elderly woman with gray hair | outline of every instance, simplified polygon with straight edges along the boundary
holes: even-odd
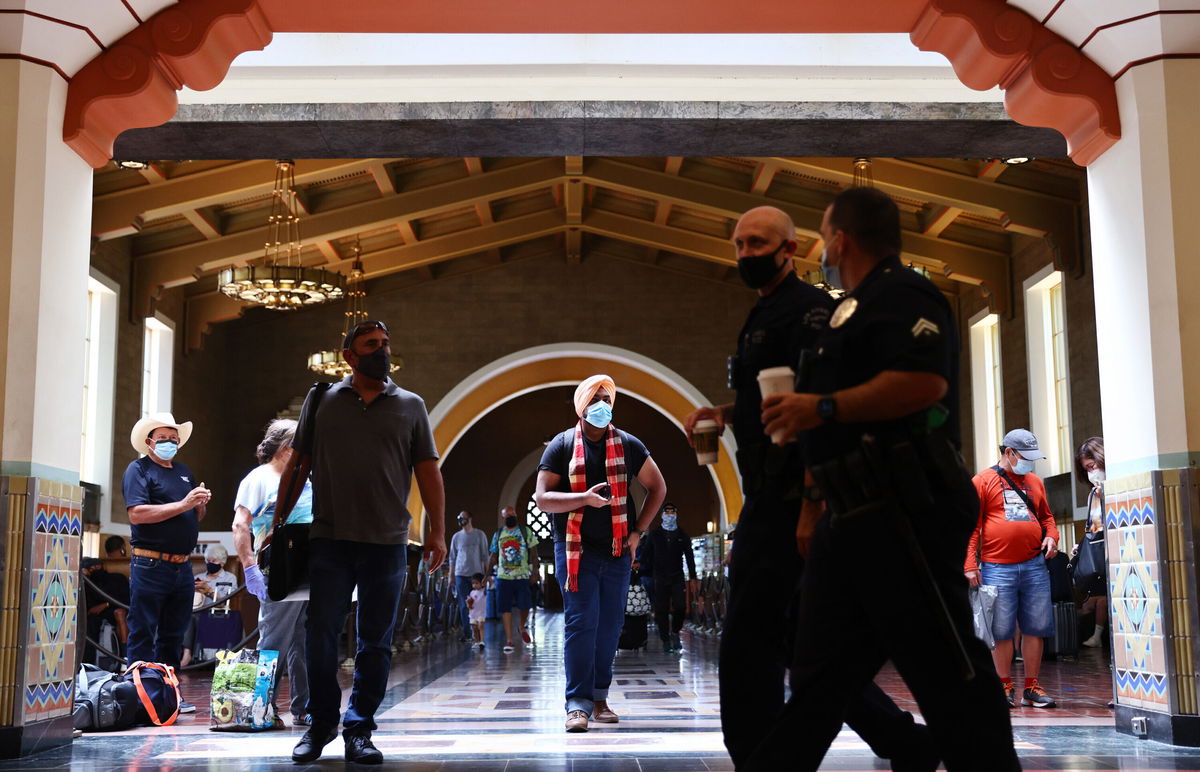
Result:
[[[260,544],[271,528],[281,475],[292,452],[291,444],[298,422],[288,419],[278,419],[271,422],[256,450],[259,465],[240,482],[235,502],[233,532],[234,544],[245,571],[246,588],[260,599],[258,648],[277,651],[289,674],[291,691],[291,711],[294,725],[309,725],[311,720],[307,713],[308,685],[306,665],[305,629],[307,598],[273,601],[268,598],[264,578],[257,564],[255,546]],[[288,518],[287,523],[312,522],[312,486],[307,480],[304,489]]]

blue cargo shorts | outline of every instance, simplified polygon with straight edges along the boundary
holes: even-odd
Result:
[[[1019,621],[1022,634],[1038,637],[1052,637],[1054,633],[1053,615],[1049,575],[1044,558],[1040,553],[1028,561],[1013,564],[991,563],[985,562],[981,564],[982,584],[997,587],[998,594],[993,620],[992,630],[997,642],[1014,638],[1014,626]]]

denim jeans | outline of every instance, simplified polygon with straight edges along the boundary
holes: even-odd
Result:
[[[127,619],[129,633],[127,652],[127,662],[150,661],[179,667],[184,635],[191,618],[194,581],[190,561],[172,563],[157,559],[132,556],[130,572],[130,607]]]
[[[462,623],[462,637],[467,638],[471,638],[471,625],[467,603],[468,597],[473,588],[470,576],[455,576],[457,601]]]
[[[567,572],[565,543],[556,542],[554,546],[556,574],[563,586],[564,608],[564,654],[566,677],[566,711],[581,710],[591,716],[596,700],[607,700],[612,678],[612,669],[618,641],[624,621],[624,610],[630,577],[630,557],[617,558],[584,550],[580,560],[577,592],[565,590]]]
[[[342,724],[347,732],[370,732],[377,728],[373,716],[383,700],[390,668],[392,636],[404,582],[406,561],[405,545],[378,544],[314,538],[310,544],[309,574],[312,578],[307,621],[307,659],[310,696],[308,706],[314,725],[337,727],[342,694],[337,680],[338,664],[338,638],[350,609],[351,595],[357,585],[358,607],[356,619],[357,643],[352,690]]]
[[[998,591],[993,620],[993,633],[997,641],[1013,639],[1015,632],[1015,624],[1019,621],[1022,634],[1037,637],[1052,637],[1054,633],[1052,602],[1049,574],[1043,555],[1039,554],[1027,561],[1013,564],[981,563],[981,584],[995,586]]]
[[[278,651],[280,664],[285,663],[290,683],[290,709],[293,716],[304,716],[309,695],[306,660],[306,640],[305,623],[308,601],[275,601],[267,599],[260,602],[258,649]]]

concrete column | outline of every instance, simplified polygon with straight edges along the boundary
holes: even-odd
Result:
[[[1194,130],[1200,123],[1200,100],[1194,98],[1200,60],[1169,59],[1133,67],[1117,81],[1123,138],[1088,169],[1096,305],[1099,366],[1108,479],[1106,486],[1106,532],[1117,701],[1117,730],[1177,744],[1200,745],[1196,666],[1200,658],[1196,603],[1197,574],[1190,534],[1200,533],[1195,468],[1200,457],[1200,303],[1194,295],[1200,284],[1200,144]]]
[[[67,84],[53,69],[22,60],[0,59],[0,394],[0,475],[33,476],[77,485],[80,457],[83,363],[93,170],[61,140]]]
[[[77,656],[82,490],[77,486],[81,443],[83,358],[91,208],[92,170],[61,140],[67,84],[53,69],[23,60],[4,59],[0,61],[0,469],[0,554],[6,555],[0,573],[0,757],[9,758],[72,741],[71,707]]]

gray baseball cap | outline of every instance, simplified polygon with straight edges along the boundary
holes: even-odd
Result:
[[[1025,429],[1014,429],[1006,434],[1001,443],[1002,447],[1012,449],[1025,459],[1030,460],[1044,459],[1046,455],[1040,451],[1037,440],[1033,433]]]

